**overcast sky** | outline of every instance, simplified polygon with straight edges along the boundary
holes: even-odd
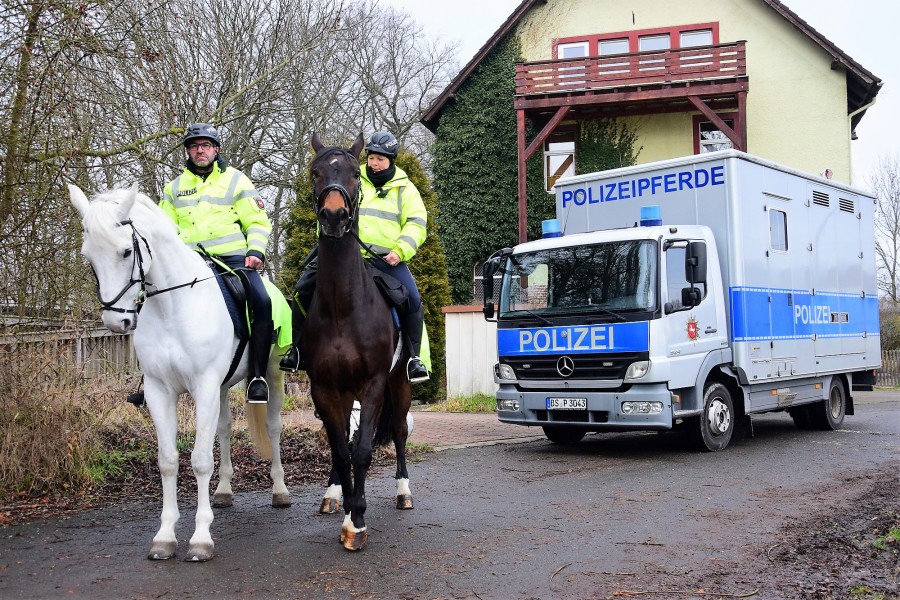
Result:
[[[862,188],[880,158],[889,154],[900,154],[900,123],[900,53],[889,44],[898,34],[897,27],[900,22],[900,0],[782,0],[784,4],[873,74],[882,80],[884,85],[878,95],[876,104],[869,109],[857,129],[859,139],[851,143],[853,162],[853,184]],[[520,3],[521,0],[380,0],[380,2],[402,8],[421,24],[426,34],[460,44],[458,59],[461,65],[466,64]]]

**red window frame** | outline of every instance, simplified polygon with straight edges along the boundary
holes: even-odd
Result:
[[[559,44],[589,41],[588,51],[590,56],[597,56],[599,52],[599,41],[604,40],[628,38],[629,42],[629,53],[638,52],[639,38],[647,36],[669,34],[672,49],[680,49],[680,33],[704,30],[712,30],[713,45],[719,44],[719,22],[704,23],[638,30],[626,31],[611,33],[569,37],[556,39],[552,44],[552,56],[556,58]]]

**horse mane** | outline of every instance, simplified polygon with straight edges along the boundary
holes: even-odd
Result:
[[[118,213],[118,207],[124,200],[130,189],[119,188],[98,194],[91,200],[90,205],[91,210],[82,218],[85,231],[96,237],[111,242],[117,242],[123,235],[128,234],[127,230],[117,227],[122,218]],[[154,231],[162,230],[177,236],[177,226],[165,214],[154,201],[138,191],[131,214],[133,217],[137,211],[149,213],[150,219],[140,219],[141,225],[149,228]]]

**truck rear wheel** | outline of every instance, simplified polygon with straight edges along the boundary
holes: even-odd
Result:
[[[835,377],[830,383],[828,398],[823,401],[818,402],[809,406],[809,415],[812,426],[816,429],[823,430],[835,430],[839,428],[843,422],[846,411],[846,392],[843,383],[839,378]]]
[[[723,384],[716,382],[708,382],[705,388],[703,412],[699,417],[692,418],[692,428],[691,432],[696,446],[702,451],[711,452],[723,450],[729,445],[734,431],[735,417],[732,399],[729,391]]]
[[[583,428],[577,427],[547,426],[542,426],[545,436],[552,442],[558,444],[574,444],[580,442],[586,434],[587,430]]]

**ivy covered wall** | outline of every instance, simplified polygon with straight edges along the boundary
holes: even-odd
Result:
[[[522,60],[517,38],[509,35],[489,54],[448,103],[442,115],[432,148],[434,180],[439,206],[438,221],[447,258],[452,301],[457,304],[467,304],[473,300],[473,269],[499,248],[515,245],[518,241],[518,192],[516,114],[513,105],[515,90],[515,62]],[[554,198],[543,190],[542,156],[538,151],[527,164],[528,239],[540,237],[542,219],[551,218],[555,210]],[[532,140],[534,132],[528,131],[525,137]]]

